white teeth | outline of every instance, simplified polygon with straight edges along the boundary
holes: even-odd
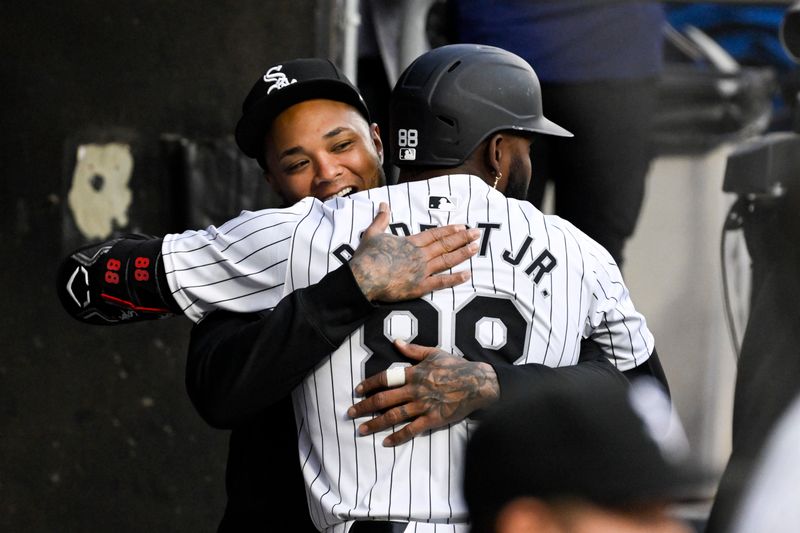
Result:
[[[353,187],[346,187],[335,194],[328,197],[323,201],[327,201],[332,199],[345,196],[349,194],[353,191]]]

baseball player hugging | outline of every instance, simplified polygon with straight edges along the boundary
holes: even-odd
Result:
[[[473,421],[469,420],[417,437],[407,444],[391,448],[380,445],[387,432],[361,437],[356,430],[361,420],[347,418],[346,410],[358,400],[353,389],[363,378],[405,363],[391,344],[397,338],[443,349],[473,360],[491,362],[538,363],[553,367],[576,364],[584,335],[600,343],[620,370],[627,370],[649,355],[654,341],[640,314],[633,307],[618,269],[607,252],[566,220],[543,214],[530,204],[505,197],[475,175],[445,175],[433,179],[374,189],[323,203],[310,197],[287,210],[269,210],[245,214],[217,229],[166,236],[164,258],[167,275],[177,301],[195,321],[218,306],[244,311],[273,306],[286,294],[316,282],[340,265],[358,245],[360,232],[372,222],[380,202],[389,202],[392,215],[391,230],[399,234],[447,224],[462,224],[482,229],[479,254],[456,269],[470,269],[471,281],[412,301],[384,305],[311,373],[293,393],[301,459],[314,521],[322,528],[356,518],[419,520],[419,516],[431,523],[466,522],[466,511],[459,490],[463,452]],[[430,207],[436,197],[447,198],[448,208]],[[254,231],[267,226],[271,231]]]
[[[299,455],[312,521],[321,532],[369,531],[366,522],[408,522],[405,531],[468,533],[469,521],[461,490],[466,444],[477,422],[467,417],[422,433],[398,445],[385,445],[383,439],[397,430],[365,431],[369,416],[347,415],[363,399],[354,389],[369,377],[381,375],[390,389],[405,384],[404,367],[415,362],[401,354],[393,343],[400,340],[450,352],[462,366],[492,366],[497,377],[504,372],[578,365],[582,343],[598,347],[594,353],[613,373],[637,371],[651,364],[658,370],[654,341],[642,315],[634,308],[617,265],[607,251],[566,220],[543,213],[529,203],[515,199],[524,197],[531,175],[531,134],[572,135],[543,116],[537,76],[520,57],[495,47],[463,44],[440,47],[420,56],[402,73],[392,94],[394,163],[401,169],[398,185],[359,189],[355,194],[306,198],[287,208],[247,212],[217,227],[165,236],[154,256],[159,259],[158,288],[168,287],[175,308],[197,322],[216,309],[250,314],[275,308],[286,295],[315,284],[350,260],[384,202],[391,208],[389,231],[400,237],[451,224],[480,229],[478,253],[449,271],[469,271],[469,280],[453,287],[436,290],[414,300],[377,304],[362,324],[306,374],[292,392]],[[421,413],[403,412],[408,421]],[[339,342],[323,345],[323,353]]]

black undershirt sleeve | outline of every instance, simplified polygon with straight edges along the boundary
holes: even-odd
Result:
[[[231,428],[246,423],[261,411],[289,394],[308,372],[345,340],[348,335],[361,326],[374,307],[364,296],[347,266],[342,266],[327,275],[315,285],[295,291],[282,299],[273,310],[247,314],[215,311],[192,328],[186,371],[186,384],[189,395],[199,413],[210,425],[220,428]]]
[[[667,378],[662,366],[657,352],[654,347],[653,351],[648,360],[632,369],[624,372],[629,381],[641,377],[648,377],[653,378],[658,381],[667,395],[670,396],[671,394]]]
[[[505,364],[493,364],[500,390],[501,398],[512,397],[523,394],[536,386],[537,380],[559,380],[565,383],[578,383],[599,380],[614,380],[624,387],[633,379],[643,376],[648,376],[658,380],[668,395],[669,386],[655,348],[647,361],[630,370],[623,372],[619,371],[607,358],[599,345],[592,340],[584,339],[581,344],[579,364],[571,366],[554,368],[535,363],[519,365]]]

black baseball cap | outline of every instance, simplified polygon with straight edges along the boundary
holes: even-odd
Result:
[[[661,502],[668,503],[708,500],[713,493],[715,476],[690,457],[682,428],[667,427],[677,421],[668,397],[651,381],[634,382],[629,388],[611,379],[590,384],[577,384],[560,381],[538,385],[528,393],[503,400],[485,412],[481,423],[468,444],[466,456],[464,493],[475,532],[491,531],[493,523],[503,506],[518,497],[534,497],[545,501],[568,500],[586,501],[605,508],[622,509],[629,505]]]
[[[242,104],[242,116],[236,125],[235,136],[237,144],[245,155],[257,159],[262,168],[266,168],[264,157],[264,140],[271,123],[282,111],[295,104],[312,99],[328,99],[349,104],[362,114],[366,120],[370,121],[368,109],[360,93],[334,63],[327,59],[313,58],[299,58],[274,64],[257,80]]]

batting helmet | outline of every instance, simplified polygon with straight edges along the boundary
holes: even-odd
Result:
[[[420,56],[401,74],[391,96],[391,144],[393,163],[400,167],[452,167],[461,164],[487,137],[501,130],[512,130],[570,137],[571,133],[544,117],[542,108],[540,84],[531,66],[519,56],[497,47],[472,44],[453,44],[434,49]]]

